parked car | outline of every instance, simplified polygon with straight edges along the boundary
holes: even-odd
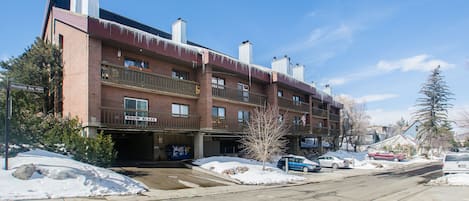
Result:
[[[321,169],[320,165],[317,163],[307,159],[305,157],[301,156],[291,155],[287,155],[289,156],[284,156],[278,161],[277,166],[279,168],[285,170],[286,161],[288,158],[288,170],[294,170],[306,172],[319,172]]]
[[[349,160],[343,159],[340,158],[335,156],[324,155],[317,158],[319,162],[321,167],[330,167],[335,169],[342,168],[349,168],[351,163]]]
[[[444,175],[448,174],[459,173],[469,173],[469,153],[465,152],[460,152],[458,153],[454,152],[450,152],[445,155],[443,162],[443,173]]]
[[[378,152],[376,153],[368,153],[368,155],[369,159],[374,160],[392,160],[397,162],[400,161],[404,160],[406,158],[405,155],[405,154],[400,153],[396,153],[388,152],[390,153]]]

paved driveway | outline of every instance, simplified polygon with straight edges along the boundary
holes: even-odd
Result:
[[[128,167],[117,167],[111,169],[125,175],[144,183],[150,188],[154,189],[167,190],[172,190],[189,188],[200,187],[211,187],[218,186],[231,185],[231,183],[227,181],[221,179],[198,171],[187,168],[177,167],[179,168],[150,168]]]

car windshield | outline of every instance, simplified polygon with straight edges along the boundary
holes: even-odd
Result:
[[[445,159],[445,161],[469,161],[469,154],[464,154],[460,155],[447,155]]]

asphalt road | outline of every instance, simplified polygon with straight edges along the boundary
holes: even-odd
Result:
[[[403,200],[407,201],[420,200],[469,200],[469,187],[439,186],[428,186],[423,184],[434,178],[441,176],[441,165],[437,164],[428,165],[409,170],[402,170],[395,172],[382,173],[374,175],[359,176],[347,178],[343,180],[326,182],[314,183],[303,185],[273,188],[237,193],[231,193],[181,199],[177,200],[212,200],[235,201],[266,200],[270,201],[277,200],[318,200],[322,201],[353,200],[359,201],[366,200]]]

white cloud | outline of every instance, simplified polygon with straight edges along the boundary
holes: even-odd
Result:
[[[412,115],[415,111],[415,107],[408,107],[410,108],[396,110],[392,110],[378,109],[368,110],[367,112],[370,117],[370,123],[373,125],[386,125],[393,124],[402,118],[411,122],[413,121],[412,119]]]
[[[0,61],[4,61],[9,59],[10,58],[9,55],[5,54],[1,54],[0,59]]]
[[[439,66],[444,69],[445,68],[449,68],[455,66],[443,60],[438,59],[434,59],[429,55],[425,54],[421,54],[416,56],[395,60],[380,60],[376,65],[379,70],[388,71],[399,70],[403,72],[414,71],[432,71],[435,67]]]
[[[336,86],[344,84],[348,81],[347,79],[342,77],[343,78],[338,77],[336,78],[330,79],[327,83],[333,86]]]
[[[397,94],[369,94],[371,95],[366,95],[358,98],[355,100],[359,103],[365,103],[376,102],[385,100],[399,97],[399,95]]]
[[[355,102],[360,103],[364,103],[377,102],[386,100],[399,97],[399,95],[397,94],[385,93],[383,94],[371,94],[363,96],[357,98],[347,94],[341,94],[337,96],[342,97],[344,97],[348,99],[353,99]]]

